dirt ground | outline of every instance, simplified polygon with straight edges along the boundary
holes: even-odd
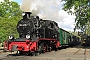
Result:
[[[47,52],[43,54],[41,54],[38,56],[29,56],[25,55],[19,56],[14,54],[16,53],[10,53],[8,52],[4,53],[0,53],[0,60],[90,60],[90,49],[89,48],[85,48],[79,47],[80,48],[76,47],[70,48],[71,47],[64,49],[62,49],[57,51]]]

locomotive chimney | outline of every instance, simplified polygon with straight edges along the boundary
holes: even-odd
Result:
[[[25,12],[23,18],[27,18],[30,19],[30,15],[33,13],[30,12]]]

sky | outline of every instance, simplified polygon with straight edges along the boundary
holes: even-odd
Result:
[[[22,2],[22,0],[12,0],[19,3],[17,4],[21,4]]]
[[[63,28],[64,30],[67,30],[67,31],[73,31],[74,28],[74,25],[75,25],[75,16],[71,15],[68,14],[68,13],[61,9],[64,7],[62,5],[64,2],[60,2],[60,0],[45,0],[43,1],[43,0],[32,0],[32,1],[31,0],[12,0],[18,3],[21,7],[20,6],[21,10],[24,10],[25,11],[25,9],[27,9],[27,7],[29,7],[31,11],[32,10],[34,14],[34,12],[37,13],[37,15],[39,15],[40,17],[41,18],[44,19],[45,17],[46,19],[53,20],[57,22],[60,28]],[[32,4],[32,5],[29,6],[29,4]],[[32,6],[33,8],[30,7]],[[47,2],[47,1],[49,1]],[[24,8],[26,8],[24,9]],[[0,0],[1,1],[1,0]],[[33,2],[34,2],[34,3]],[[33,4],[32,3],[33,3]]]

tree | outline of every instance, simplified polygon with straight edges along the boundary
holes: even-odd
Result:
[[[75,30],[78,29],[82,29],[80,30],[85,31],[87,26],[88,22],[90,22],[90,8],[88,3],[90,2],[89,0],[63,0],[61,1],[65,1],[65,3],[63,9],[69,13],[74,14],[76,17],[75,21],[76,23]],[[74,11],[71,10],[74,9]]]
[[[9,35],[14,34],[12,35],[18,36],[17,29],[16,31],[16,26],[18,22],[21,18],[22,14],[21,16],[22,11],[20,9],[20,5],[19,7],[18,3],[11,1],[11,2],[8,0],[4,0],[4,2],[0,2],[0,42],[2,42],[7,39]]]

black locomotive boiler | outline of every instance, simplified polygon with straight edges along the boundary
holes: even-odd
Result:
[[[45,20],[39,19],[39,17],[38,16],[34,17],[35,16],[30,16],[31,13],[30,12],[26,12],[24,16],[23,15],[23,19],[18,22],[17,26],[17,30],[21,39],[21,37],[25,38],[27,36],[25,35],[30,35],[30,40],[33,40],[39,37],[40,38],[51,38],[58,39],[58,33],[59,35],[58,30],[59,28],[57,23],[53,21],[49,20]]]

